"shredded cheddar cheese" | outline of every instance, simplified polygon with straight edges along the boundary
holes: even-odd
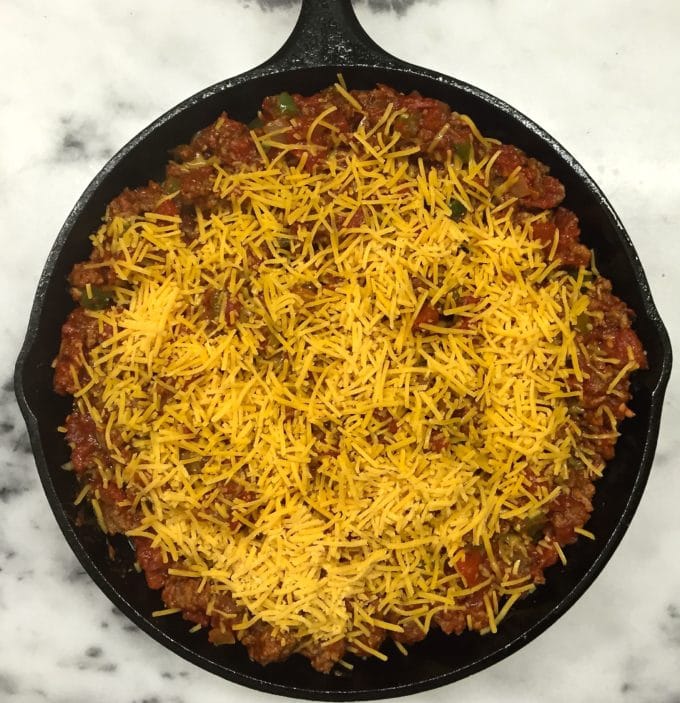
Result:
[[[266,165],[260,170],[229,173],[216,166],[214,190],[224,205],[207,216],[198,211],[197,237],[187,240],[176,217],[155,214],[125,219],[115,216],[94,235],[93,243],[111,258],[118,280],[113,307],[89,312],[111,334],[88,354],[86,381],[75,395],[77,407],[98,421],[113,464],[100,470],[125,491],[142,518],[129,535],[148,537],[176,567],[169,573],[200,579],[204,588],[226,591],[251,614],[232,626],[236,632],[262,620],[309,643],[329,643],[345,636],[357,651],[385,658],[361,638],[374,627],[400,632],[407,622],[428,630],[434,615],[487,586],[489,579],[468,585],[454,567],[468,545],[478,546],[498,568],[490,543],[505,521],[526,519],[560,494],[560,487],[536,492],[530,477],[567,476],[567,460],[578,455],[579,428],[569,415],[570,376],[580,374],[574,324],[587,307],[588,279],[568,275],[529,235],[532,222],[544,215],[515,218],[512,199],[495,205],[490,180],[492,156],[463,162],[455,155],[436,168],[412,159],[415,149],[396,150],[398,114],[390,108],[369,132],[361,125],[317,172],[288,164],[284,154],[297,149],[316,155],[313,132],[336,108],[328,108],[315,119],[302,143],[285,144],[277,134],[251,135]],[[483,595],[491,631],[531,584],[507,571],[499,594]],[[451,217],[453,199],[465,207],[462,219]],[[442,314],[423,322],[424,311],[435,306]],[[339,84],[336,89],[351,102],[356,100]],[[281,148],[276,157],[267,158],[270,146]],[[98,503],[92,500],[99,521],[105,523]]]

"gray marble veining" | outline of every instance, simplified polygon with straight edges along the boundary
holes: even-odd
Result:
[[[0,701],[67,703],[174,703],[264,700],[267,696],[220,680],[172,655],[128,622],[90,581],[61,537],[37,478],[27,437],[12,395],[11,370],[24,333],[35,285],[52,241],[77,196],[115,150],[166,109],[204,87],[258,64],[280,46],[294,23],[297,3],[288,0],[212,1],[191,5],[171,0],[78,3],[68,0],[39,3],[7,0],[0,5],[0,60],[5,68],[0,96],[0,238],[5,245],[0,290],[5,307],[0,323],[0,633]],[[371,36],[391,53],[476,84],[510,102],[547,129],[577,157],[607,193],[625,223],[646,268],[655,298],[672,338],[680,337],[680,238],[676,235],[680,218],[680,141],[677,137],[680,5],[673,0],[644,3],[616,0],[561,2],[536,0],[439,0],[369,0],[357,4],[357,14]],[[655,465],[640,508],[623,543],[593,587],[554,627],[509,659],[460,683],[414,697],[432,703],[453,698],[474,703],[534,701],[629,701],[637,703],[678,703],[680,699],[680,529],[678,457],[680,453],[680,384],[676,373],[671,381]]]

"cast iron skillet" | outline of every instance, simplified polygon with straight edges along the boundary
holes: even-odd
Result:
[[[627,529],[648,478],[657,439],[663,396],[671,366],[671,344],[655,307],[641,265],[624,228],[601,191],[569,153],[528,118],[495,97],[455,79],[402,62],[381,50],[359,26],[349,0],[303,0],[299,21],[287,42],[271,59],[255,69],[204,90],[162,116],[118,152],[89,185],[69,215],[48,258],[38,286],[25,343],[16,365],[15,388],[27,425],[41,480],[58,522],[71,548],[101,590],[135,623],[162,644],[192,662],[224,678],[264,691],[304,698],[332,700],[384,698],[428,689],[465,677],[504,658],[540,634],[575,602],[606,564]],[[473,117],[482,132],[518,146],[545,163],[567,188],[566,205],[580,216],[584,242],[595,249],[602,273],[613,281],[615,290],[637,313],[636,329],[648,353],[649,370],[634,375],[634,419],[624,422],[616,457],[599,483],[589,528],[598,536],[595,542],[583,541],[568,550],[568,566],[550,568],[547,584],[516,606],[497,635],[484,637],[469,633],[448,638],[436,631],[404,657],[388,646],[389,662],[357,660],[354,670],[342,676],[324,676],[313,671],[305,659],[297,656],[282,664],[263,667],[250,661],[241,646],[215,648],[201,634],[189,635],[187,623],[177,616],[154,619],[149,614],[160,606],[159,595],[146,587],[143,576],[131,569],[133,554],[124,538],[113,539],[117,558],[109,559],[106,538],[91,520],[76,528],[73,501],[76,488],[74,476],[58,468],[70,458],[62,435],[56,430],[69,410],[70,401],[53,394],[51,363],[58,350],[61,325],[72,306],[65,279],[73,264],[89,256],[88,235],[97,227],[107,204],[126,186],[144,185],[149,178],[161,178],[170,148],[188,141],[194,132],[212,122],[223,109],[233,118],[248,121],[255,115],[263,97],[285,91],[311,94],[333,83],[340,70],[351,88],[371,88],[379,81],[405,92],[417,90]]]

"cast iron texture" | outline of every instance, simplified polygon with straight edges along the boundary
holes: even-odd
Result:
[[[73,551],[101,590],[135,623],[162,644],[192,662],[224,678],[271,693],[322,700],[376,699],[412,693],[452,682],[501,660],[540,634],[576,601],[608,561],[628,526],[642,494],[653,459],[664,392],[671,368],[671,349],[668,336],[656,310],[640,262],[619,219],[598,187],[566,150],[530,120],[504,102],[459,80],[402,62],[379,49],[358,24],[349,0],[303,0],[301,14],[293,33],[279,52],[263,65],[204,90],[162,116],[118,152],[92,181],[69,215],[51,251],[38,286],[25,343],[16,365],[15,388],[28,428],[40,477],[57,521]],[[70,401],[53,394],[51,363],[59,347],[60,327],[72,305],[65,279],[73,264],[89,256],[88,236],[100,223],[105,207],[124,187],[145,184],[149,178],[160,178],[171,147],[188,141],[194,132],[212,122],[223,109],[236,119],[248,121],[255,115],[263,97],[283,90],[311,94],[335,82],[338,71],[352,88],[371,88],[379,81],[405,92],[417,90],[473,117],[482,132],[516,145],[547,164],[568,190],[566,204],[580,216],[584,242],[595,249],[600,270],[614,282],[614,289],[637,313],[636,328],[648,353],[650,370],[636,374],[633,385],[635,418],[624,423],[616,457],[598,485],[593,517],[588,526],[598,537],[568,549],[568,566],[550,568],[547,584],[516,605],[497,635],[484,637],[470,633],[447,638],[437,630],[404,657],[388,646],[389,662],[356,660],[354,670],[338,676],[318,675],[301,656],[265,668],[250,661],[241,646],[214,648],[203,634],[188,635],[188,624],[177,615],[154,620],[149,614],[161,606],[159,596],[146,587],[143,577],[132,569],[133,554],[124,538],[112,539],[118,557],[109,559],[106,539],[93,522],[76,528],[73,501],[77,486],[73,476],[59,468],[70,456],[62,435],[56,431],[69,410]]]

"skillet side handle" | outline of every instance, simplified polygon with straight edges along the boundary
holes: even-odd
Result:
[[[301,10],[296,24],[291,34],[279,51],[261,66],[267,70],[280,70],[324,66],[365,65],[369,66],[378,65],[383,67],[401,62],[383,50],[373,41],[361,26],[353,9],[351,0],[302,0]]]

